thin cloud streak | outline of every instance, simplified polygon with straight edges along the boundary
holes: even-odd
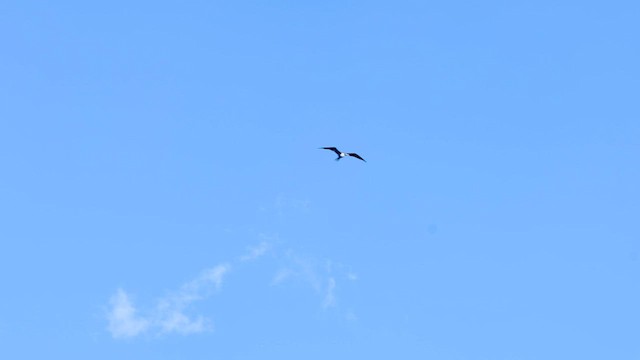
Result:
[[[179,310],[175,310],[173,311],[164,313],[162,318],[158,320],[158,325],[161,329],[161,333],[169,333],[176,332],[184,335],[198,333],[211,330],[212,326],[210,321],[201,316],[193,320]]]
[[[272,285],[279,285],[292,275],[292,271],[288,268],[284,268],[277,271],[277,272],[272,279],[271,284]]]
[[[332,277],[331,276],[328,280],[325,292],[325,295],[323,303],[323,308],[325,308],[335,306],[336,301],[335,294],[336,280]]]
[[[193,320],[183,311],[194,302],[208,298],[214,291],[218,291],[221,287],[225,274],[230,271],[231,266],[225,263],[204,271],[195,279],[183,285],[179,292],[173,295],[160,300],[157,307],[157,323],[161,328],[163,333],[168,333],[175,332],[183,334],[187,334],[198,333],[212,329],[211,321],[201,316]]]
[[[205,300],[221,290],[226,277],[232,268],[231,263],[222,263],[203,271],[195,278],[185,283],[176,290],[156,300],[155,305],[140,316],[128,293],[119,288],[110,300],[110,307],[107,313],[107,329],[115,339],[133,338],[145,334],[163,335],[168,334],[180,334],[184,335],[200,333],[213,330],[213,321],[200,315],[190,313],[194,303]],[[262,258],[271,251],[272,256],[281,266],[271,279],[270,286],[285,286],[287,282],[298,281],[308,286],[318,295],[320,306],[324,309],[335,307],[338,301],[336,290],[338,286],[337,279],[358,280],[358,275],[345,269],[340,263],[335,263],[330,260],[320,261],[311,257],[302,256],[290,249],[277,252],[271,242],[264,240],[258,244],[248,247],[244,255],[235,258],[234,267]]]
[[[248,248],[248,253],[240,257],[241,262],[242,261],[248,261],[255,260],[261,257],[269,250],[271,246],[268,242],[264,241],[261,242],[261,243],[255,246],[252,246]]]
[[[285,255],[288,265],[278,270],[271,280],[271,285],[281,285],[287,281],[298,280],[308,284],[316,293],[322,297],[321,306],[325,309],[336,306],[337,301],[336,290],[337,282],[335,276],[331,275],[337,270],[341,272],[343,266],[340,264],[335,264],[330,260],[326,260],[323,264],[311,258],[304,257],[299,255],[292,250],[287,250]],[[354,274],[345,274],[349,280],[355,281],[358,277]]]
[[[150,321],[136,315],[137,311],[129,298],[129,296],[123,289],[118,289],[111,299],[110,303],[112,307],[107,315],[108,325],[108,329],[114,338],[127,338],[134,337],[146,331],[150,325]]]
[[[155,308],[147,318],[136,316],[136,310],[124,289],[119,289],[111,300],[111,310],[107,313],[108,325],[108,330],[114,338],[132,338],[152,330],[164,334],[169,333],[192,334],[212,330],[212,324],[209,319],[199,316],[194,319],[190,318],[185,312],[192,303],[209,297],[222,286],[223,279],[230,269],[230,264],[221,264],[204,271],[196,278],[183,285],[178,292],[159,299]]]

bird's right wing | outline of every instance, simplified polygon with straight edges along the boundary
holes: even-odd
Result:
[[[366,162],[366,160],[364,159],[356,153],[348,153],[348,155],[356,158]]]

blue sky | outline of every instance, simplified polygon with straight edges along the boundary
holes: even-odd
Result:
[[[640,110],[638,103],[640,80],[640,5],[633,1],[403,1],[241,2],[222,1],[156,2],[7,1],[0,3],[0,208],[1,358],[132,359],[249,359],[403,358],[488,360],[640,358]],[[338,162],[319,146],[334,146],[363,155],[367,163],[349,157]]]

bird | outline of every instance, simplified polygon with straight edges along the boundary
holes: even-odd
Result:
[[[321,149],[330,150],[336,153],[338,156],[335,160],[337,161],[344,157],[349,156],[354,157],[363,161],[366,162],[366,160],[364,159],[356,153],[348,153],[342,152],[335,147],[322,147],[318,149]]]

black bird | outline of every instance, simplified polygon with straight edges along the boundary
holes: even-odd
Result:
[[[338,155],[338,158],[334,159],[337,161],[344,157],[349,156],[354,157],[361,160],[367,162],[363,158],[356,153],[345,153],[340,151],[335,147],[322,147],[319,149],[324,149],[333,151],[334,152]]]

